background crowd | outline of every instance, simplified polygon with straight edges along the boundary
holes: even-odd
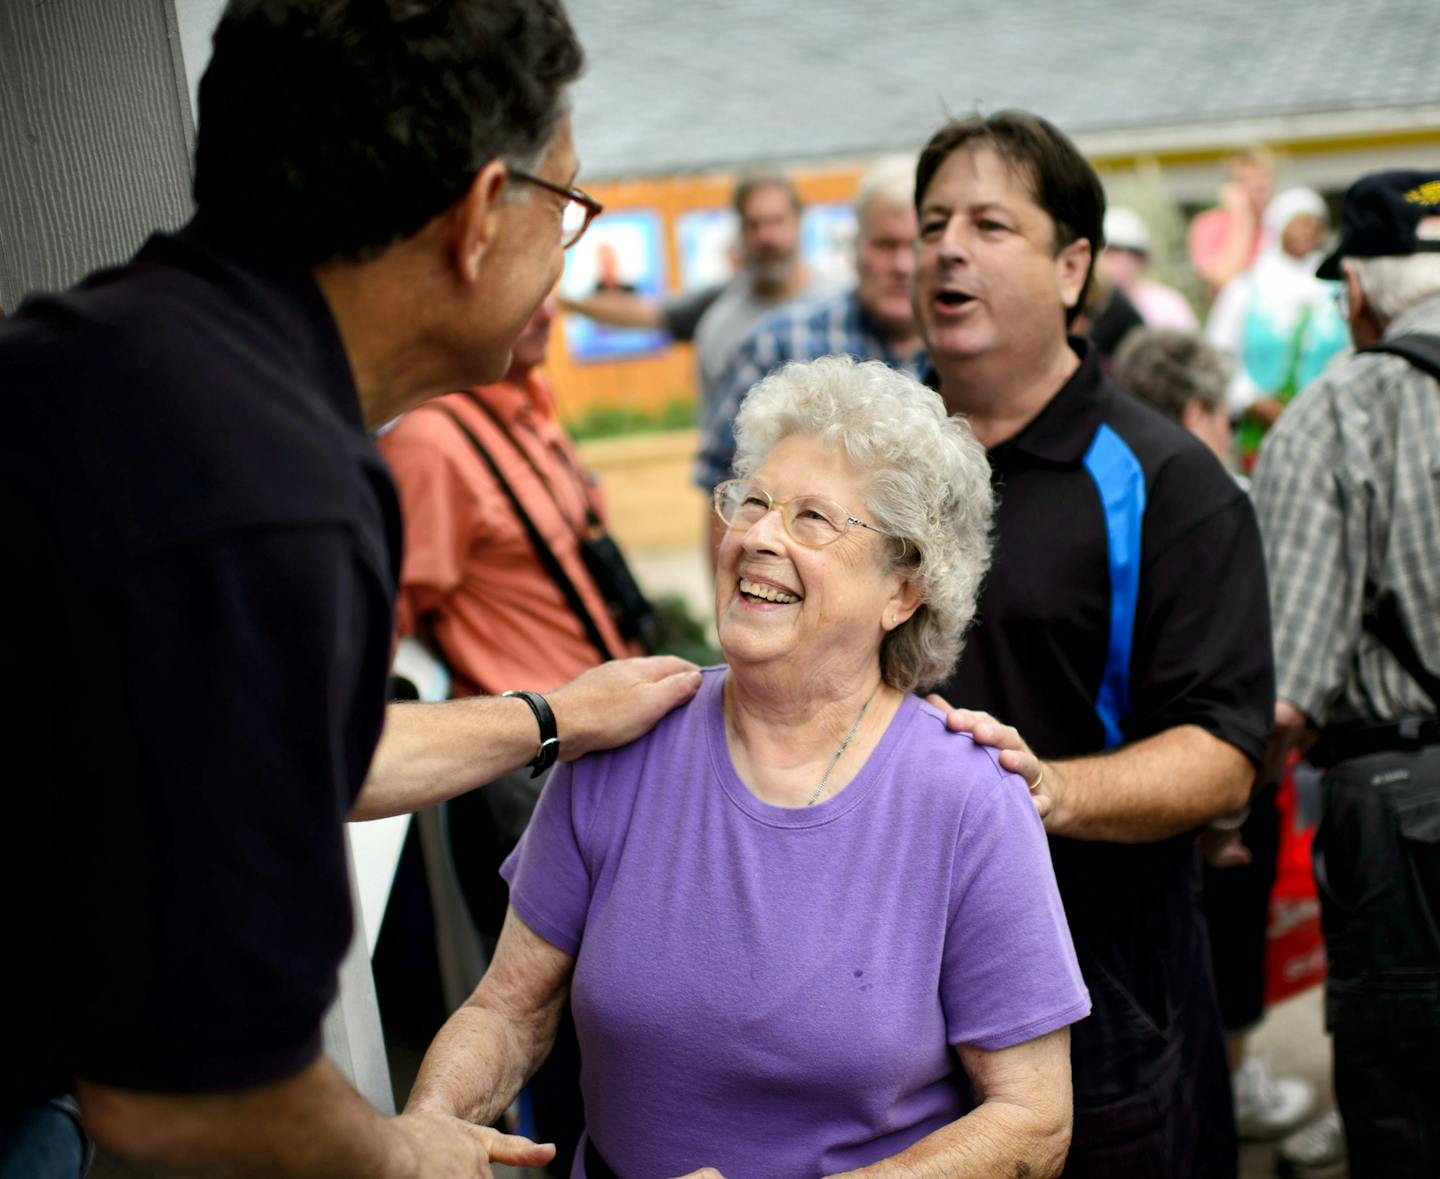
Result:
[[[657,301],[611,281],[565,311],[695,342],[707,537],[724,669],[696,674],[674,644],[610,534],[605,498],[566,433],[545,366],[561,260],[603,209],[581,189],[566,95],[584,56],[559,4],[475,0],[436,11],[240,1],[226,11],[202,92],[194,222],[69,292],[32,298],[0,330],[13,430],[3,452],[7,513],[27,565],[66,605],[65,660],[22,633],[21,662],[44,681],[13,686],[5,712],[16,733],[74,753],[19,800],[27,831],[71,830],[71,847],[36,842],[7,866],[9,893],[32,892],[14,936],[27,964],[5,982],[16,1049],[0,1105],[0,1177],[80,1174],[91,1136],[119,1155],[197,1173],[482,1176],[497,1162],[585,1175],[843,1174],[1235,1175],[1239,1138],[1274,1138],[1305,1124],[1318,1095],[1246,1057],[1246,1038],[1264,1015],[1266,918],[1281,833],[1274,792],[1298,756],[1323,769],[1316,847],[1339,1112],[1301,1129],[1280,1151],[1286,1175],[1431,1175],[1440,1164],[1440,677],[1440,493],[1440,175],[1413,170],[1360,177],[1338,205],[1282,182],[1263,150],[1239,156],[1218,203],[1189,226],[1199,302],[1155,278],[1145,219],[1107,201],[1097,173],[1063,131],[1024,110],[947,120],[913,161],[880,163],[856,188],[854,280],[827,285],[799,257],[800,195],[783,173],[746,174],[735,186],[737,271],[723,284]],[[351,928],[342,822],[445,806],[450,861],[494,968],[439,1031],[402,1115],[378,1117],[320,1054],[319,1026]],[[385,703],[395,638],[443,665],[450,703]],[[112,706],[77,748],[58,708],[82,655]]]

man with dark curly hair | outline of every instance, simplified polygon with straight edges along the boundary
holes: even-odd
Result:
[[[1083,301],[1103,238],[1104,195],[1095,171],[1061,130],[1029,112],[1006,111],[949,122],[922,149],[917,172],[916,314],[948,409],[966,414],[1001,488],[994,559],[964,658],[941,690],[946,699],[996,714],[1023,733],[1042,760],[1033,789],[1045,817],[1057,878],[1094,1011],[1073,1031],[1074,1134],[1064,1174],[1070,1179],[1164,1174],[1169,1179],[1219,1179],[1236,1174],[1238,1155],[1219,1015],[1209,971],[1193,832],[1244,805],[1266,744],[1272,679],[1263,561],[1254,513],[1244,495],[1200,442],[1118,389],[1100,370],[1094,347],[1066,333]]]

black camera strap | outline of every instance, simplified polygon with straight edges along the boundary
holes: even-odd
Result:
[[[1374,635],[1395,658],[1406,672],[1429,696],[1436,710],[1440,714],[1440,679],[1425,667],[1404,626],[1394,591],[1376,592],[1375,586],[1368,586],[1368,597],[1373,603],[1363,621],[1364,628]],[[1358,351],[1365,353],[1386,353],[1399,356],[1435,380],[1440,382],[1440,335],[1429,333],[1407,333],[1375,343]]]
[[[610,648],[572,581],[491,456],[479,439],[460,417],[447,406],[437,404],[433,407],[451,419],[489,469],[497,484],[506,496],[541,564],[562,593],[572,612],[582,624],[588,640],[603,660],[607,661],[618,657]]]
[[[462,394],[486,417],[514,451],[526,462],[553,502],[557,512],[573,530],[581,558],[596,588],[601,594],[622,637],[637,641],[648,650],[654,650],[658,623],[653,609],[597,511],[590,484],[579,465],[563,446],[555,443],[549,444],[555,456],[574,478],[585,513],[584,527],[578,527],[561,502],[553,484],[532,453],[520,441],[490,405],[471,390],[461,390]],[[532,433],[541,446],[548,445],[533,428]]]
[[[1361,624],[1386,648],[1406,672],[1429,697],[1437,715],[1440,715],[1440,678],[1426,668],[1406,630],[1400,613],[1398,600],[1392,590],[1373,595],[1371,606]]]
[[[507,440],[510,445],[528,464],[553,501],[558,512],[574,529],[574,525],[559,499],[552,484],[528,450],[523,446],[493,409],[471,390],[460,390],[480,411],[486,415],[495,427]],[[586,525],[594,536],[604,531],[603,523],[595,510],[583,473],[576,469],[567,456],[562,456],[576,477],[586,514]],[[583,534],[579,529],[575,529],[577,536],[583,538]]]

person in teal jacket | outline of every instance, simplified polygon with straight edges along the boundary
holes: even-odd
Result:
[[[1321,197],[1311,189],[1293,188],[1280,193],[1265,210],[1263,243],[1255,264],[1221,290],[1207,324],[1206,336],[1237,359],[1236,371],[1226,397],[1236,427],[1242,466],[1247,472],[1253,464],[1260,439],[1293,396],[1322,373],[1333,356],[1348,345],[1345,324],[1335,303],[1335,285],[1315,277],[1321,240],[1328,227],[1328,213]]]

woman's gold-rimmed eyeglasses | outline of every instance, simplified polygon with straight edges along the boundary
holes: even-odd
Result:
[[[818,495],[801,495],[786,501],[775,501],[767,491],[748,479],[734,479],[719,484],[714,490],[714,505],[717,515],[728,527],[740,532],[748,530],[772,511],[779,510],[785,530],[796,542],[809,547],[823,547],[836,541],[852,526],[858,526],[885,536],[893,535],[878,527],[858,519],[836,502]]]
[[[579,241],[592,221],[603,212],[603,205],[582,190],[574,187],[559,185],[518,169],[511,168],[509,174],[514,179],[529,183],[565,198],[566,203],[562,212],[562,248],[568,249]]]

